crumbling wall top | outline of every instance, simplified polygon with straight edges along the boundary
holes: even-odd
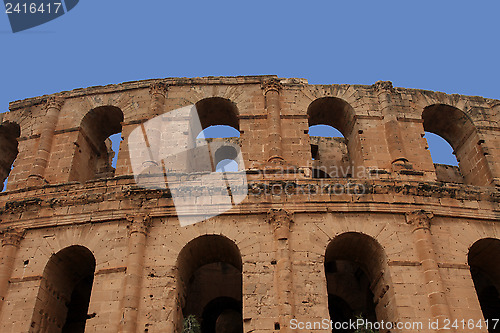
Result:
[[[325,89],[329,87],[334,87],[346,89],[350,87],[355,89],[379,91],[384,90],[395,93],[421,94],[425,96],[457,99],[464,98],[476,104],[486,104],[492,107],[500,105],[500,100],[486,98],[479,96],[469,96],[457,94],[448,94],[441,92],[420,89],[393,87],[392,81],[378,81],[371,85],[353,84],[309,84],[306,78],[280,78],[276,75],[256,75],[254,76],[213,76],[189,78],[171,78],[153,79],[125,82],[117,84],[111,84],[103,86],[95,86],[84,88],[79,88],[68,91],[64,91],[52,94],[29,98],[21,100],[13,101],[9,103],[9,110],[12,111],[36,105],[42,103],[52,96],[63,96],[67,98],[76,97],[86,95],[101,94],[131,90],[137,89],[148,88],[155,83],[160,82],[170,86],[203,85],[226,85],[249,84],[260,84],[266,80],[277,77],[284,86],[311,86]]]

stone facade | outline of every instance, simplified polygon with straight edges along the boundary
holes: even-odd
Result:
[[[8,113],[0,114],[0,180],[8,180],[6,190],[0,194],[1,246],[0,287],[0,332],[181,332],[183,318],[192,313],[201,321],[205,332],[330,332],[326,329],[294,328],[293,322],[317,322],[331,317],[339,323],[361,313],[370,320],[406,323],[423,322],[422,329],[396,328],[380,332],[488,332],[476,324],[483,318],[499,318],[500,260],[500,135],[500,100],[394,87],[390,82],[378,82],[373,85],[309,85],[305,79],[284,79],[273,76],[168,78],[81,89],[12,102]],[[247,198],[230,210],[208,220],[181,228],[169,189],[147,189],[137,186],[132,172],[128,136],[135,128],[155,117],[192,104],[197,105],[202,128],[224,124],[240,131],[240,138],[214,139],[221,147],[228,143],[241,147],[249,191]],[[437,133],[452,145],[460,167],[433,164],[423,131]],[[309,138],[308,127],[320,124],[329,125],[341,131],[345,138]],[[115,169],[111,162],[113,155],[108,137],[117,132],[122,136]],[[460,325],[445,331],[428,325],[435,320],[444,325],[447,319]],[[474,320],[474,327],[462,327],[463,321]],[[179,175],[173,181],[185,181],[187,176]]]

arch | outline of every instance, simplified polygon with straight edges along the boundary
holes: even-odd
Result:
[[[444,104],[434,104],[425,107],[422,114],[422,118],[424,122],[424,129],[429,132],[436,134],[444,138],[452,147],[456,147],[460,145],[464,139],[471,134],[474,129],[474,126],[470,118],[462,111],[455,107]]]
[[[315,100],[308,106],[307,111],[311,149],[312,167],[318,169],[327,169],[326,173],[347,174],[353,159],[350,154],[350,150],[355,151],[355,147],[351,145],[356,141],[352,135],[352,131],[354,119],[354,110],[350,104],[340,98],[332,97],[323,97]]]
[[[500,318],[500,267],[494,263],[500,262],[500,240],[493,238],[484,238],[475,242],[470,248],[468,254],[468,263],[470,267],[471,274],[483,315],[485,319],[489,319],[490,323],[494,319]],[[488,332],[500,332],[500,328],[493,329],[491,326]]]
[[[65,248],[50,257],[44,270],[32,318],[31,326],[34,332],[75,333],[84,332],[92,287],[96,263],[94,255],[88,248],[78,245],[74,245]]]
[[[13,164],[19,152],[18,149],[18,142],[17,140],[20,136],[20,129],[19,125],[13,122],[7,122],[0,124],[0,180],[2,184],[2,190],[6,189],[6,181],[10,173]]]
[[[239,131],[239,112],[236,104],[229,100],[221,97],[209,97],[211,98],[206,98],[199,101],[195,104],[200,121],[202,129],[203,130],[211,126],[222,125],[230,126]]]
[[[241,314],[242,294],[242,261],[241,254],[236,244],[225,236],[217,235],[204,235],[191,240],[180,252],[177,260],[178,276],[178,297],[181,307],[182,317],[186,317],[191,314],[196,316],[201,323],[202,332],[214,332],[217,320],[225,310],[236,310]],[[227,313],[223,319],[234,318],[234,314]],[[242,318],[240,322],[236,326],[242,328]],[[238,303],[238,308],[233,307]],[[235,325],[233,320],[230,325]]]
[[[100,106],[89,111],[82,120],[80,126],[80,131],[76,143],[77,148],[74,155],[70,175],[70,180],[83,182],[94,179],[112,177],[114,176],[114,169],[112,166],[112,161],[115,154],[112,148],[112,143],[109,137],[122,131],[122,124],[124,117],[123,113],[119,108],[112,106]]]
[[[238,161],[237,163],[238,152],[236,148],[228,145],[224,145],[219,148],[215,151],[214,158],[215,171],[220,170],[226,172],[238,171]]]
[[[424,108],[422,115],[424,131],[433,133],[441,137],[448,142],[453,149],[459,165],[459,170],[464,179],[465,183],[476,185],[490,185],[492,178],[487,162],[485,158],[485,154],[480,146],[481,140],[473,123],[469,116],[461,110],[455,107],[444,104],[433,104]]]
[[[436,173],[436,177],[438,181],[454,183],[464,183],[463,175],[461,173],[453,148],[445,139],[438,135],[430,132],[425,132],[424,136],[427,141],[428,148],[433,162],[434,162],[434,168]]]
[[[374,294],[378,294],[379,282],[387,258],[381,245],[373,238],[365,234],[354,232],[346,232],[335,237],[328,245],[325,252],[325,274],[329,299],[328,303],[331,320],[335,321],[355,320],[355,316],[361,315],[366,319],[373,322],[379,319],[387,320],[384,307],[374,302]]]
[[[237,157],[238,153],[236,149],[234,147],[230,146],[223,146],[216,150],[215,155],[215,161],[214,161],[216,165],[223,160],[235,160]]]
[[[206,156],[202,158],[197,157],[190,165],[195,167],[193,171],[209,171],[213,172],[220,171],[238,171],[237,168],[243,167],[241,156],[237,156],[240,149],[239,112],[235,103],[228,99],[220,97],[210,97],[198,101],[195,105],[200,124],[196,126],[199,133],[194,133],[197,139],[196,146],[205,149],[205,144],[208,148],[211,156]]]
[[[315,100],[310,104],[307,111],[309,127],[316,125],[329,125],[341,132],[344,137],[348,137],[352,128],[352,122],[354,118],[354,110],[351,105],[342,99],[334,97],[323,97]]]

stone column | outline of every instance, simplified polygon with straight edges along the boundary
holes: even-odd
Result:
[[[54,134],[60,111],[64,103],[64,99],[60,97],[49,97],[45,103],[44,107],[46,110],[46,114],[43,120],[40,135],[39,142],[32,167],[28,179],[28,186],[33,186],[42,185],[48,183],[44,178],[45,170],[49,160]]]
[[[118,333],[136,333],[137,325],[138,312],[140,304],[140,294],[142,285],[145,248],[148,231],[150,224],[150,218],[146,215],[136,215],[138,216],[128,217],[129,225],[128,224],[129,234],[127,266],[126,272],[121,310],[122,314],[120,320]]]
[[[404,145],[402,139],[402,135],[397,117],[390,109],[391,107],[391,93],[393,93],[393,89],[392,82],[388,81],[377,81],[373,86],[377,92],[380,108],[384,115],[385,119],[385,133],[389,151],[393,163],[406,163],[408,160]]]
[[[500,187],[500,163],[497,162],[500,161],[499,154],[494,152],[499,150],[495,149],[491,153],[491,149],[495,146],[490,144],[490,139],[485,139],[481,129],[478,129],[478,135],[480,136],[480,140],[478,143],[485,158],[491,174],[491,185],[493,186]],[[493,114],[500,114],[500,102],[493,100],[489,102]],[[485,145],[486,140],[489,142]],[[488,132],[493,133],[489,129]],[[488,136],[493,137],[491,134]],[[490,145],[492,146],[490,149]]]
[[[153,173],[162,171],[158,159],[158,155],[161,143],[162,124],[163,122],[161,118],[157,118],[148,124],[148,128],[146,129],[143,124],[141,124],[149,154],[148,159],[143,163],[143,167]],[[149,91],[151,97],[151,101],[149,109],[148,117],[154,118],[165,113],[165,104],[168,90],[168,86],[160,82],[151,84]]]
[[[268,162],[275,162],[279,163],[284,161],[282,149],[281,115],[279,98],[280,100],[280,93],[282,86],[278,79],[273,78],[263,82],[262,87],[265,97],[265,106],[267,111],[268,131]]]
[[[292,214],[282,209],[272,209],[268,211],[268,222],[273,229],[275,256],[276,262],[274,283],[278,304],[279,317],[278,322],[280,326],[279,332],[289,332],[293,331],[289,327],[290,320],[294,318],[295,310],[293,292],[293,271],[290,246],[289,241],[290,230],[293,219]]]
[[[7,293],[9,284],[9,280],[11,277],[14,265],[15,257],[21,241],[24,237],[25,233],[25,229],[8,229],[1,232],[2,236],[2,241],[1,239],[2,247],[2,261],[0,267],[0,314],[1,312],[5,297]]]
[[[408,161],[406,152],[404,146],[402,142],[402,134],[396,117],[391,117],[385,124],[385,132],[392,161],[392,163],[399,162],[406,162]]]
[[[433,214],[422,210],[418,210],[406,214],[407,223],[413,227],[413,232],[415,239],[415,246],[419,261],[420,261],[424,276],[424,280],[432,317],[439,320],[439,327],[443,328],[443,320],[447,318],[450,319],[450,312],[446,297],[445,291],[436,258],[436,254],[434,249],[430,230]],[[449,332],[450,330],[437,329],[438,332],[445,331]]]
[[[149,93],[151,97],[150,112],[149,116],[155,116],[163,114],[165,111],[165,106],[168,90],[168,85],[161,82],[157,82],[150,85]]]

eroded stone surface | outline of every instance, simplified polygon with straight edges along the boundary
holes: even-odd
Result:
[[[273,76],[170,78],[80,89],[11,103],[9,112],[0,116],[0,176],[8,179],[7,190],[0,194],[2,261],[0,272],[0,332],[61,332],[75,289],[83,293],[93,277],[89,308],[85,311],[85,332],[180,332],[183,317],[192,312],[205,321],[221,329],[238,328],[241,320],[244,332],[291,332],[290,320],[319,321],[330,316],[329,304],[340,298],[354,310],[363,308],[370,319],[425,323],[421,332],[435,332],[427,326],[428,320],[480,320],[483,316],[471,273],[482,292],[490,287],[476,275],[500,254],[493,239],[498,238],[500,182],[499,100],[393,87],[391,82],[378,82],[372,86],[354,85],[309,85],[305,79],[284,79]],[[240,138],[210,139],[215,150],[227,143],[241,147],[248,185],[248,196],[241,204],[209,220],[184,227],[180,227],[170,188],[148,189],[137,186],[132,172],[127,135],[151,118],[191,104],[200,105],[202,126],[229,125],[240,130]],[[460,163],[460,168],[433,164],[423,134],[425,130],[436,132],[452,144]],[[342,131],[344,139],[308,137],[309,125],[328,124]],[[116,170],[111,167],[111,153],[106,137],[121,130],[122,136]],[[169,172],[169,181],[182,185],[204,173],[197,166],[196,173]],[[493,284],[500,285],[500,273],[486,269]],[[151,175],[163,178],[163,169],[151,167]],[[195,204],[209,206],[214,203],[201,196]],[[208,310],[218,308],[225,310],[215,316]],[[487,332],[476,327],[466,332]],[[210,185],[200,182],[200,192]],[[415,332],[405,329],[390,332]]]

